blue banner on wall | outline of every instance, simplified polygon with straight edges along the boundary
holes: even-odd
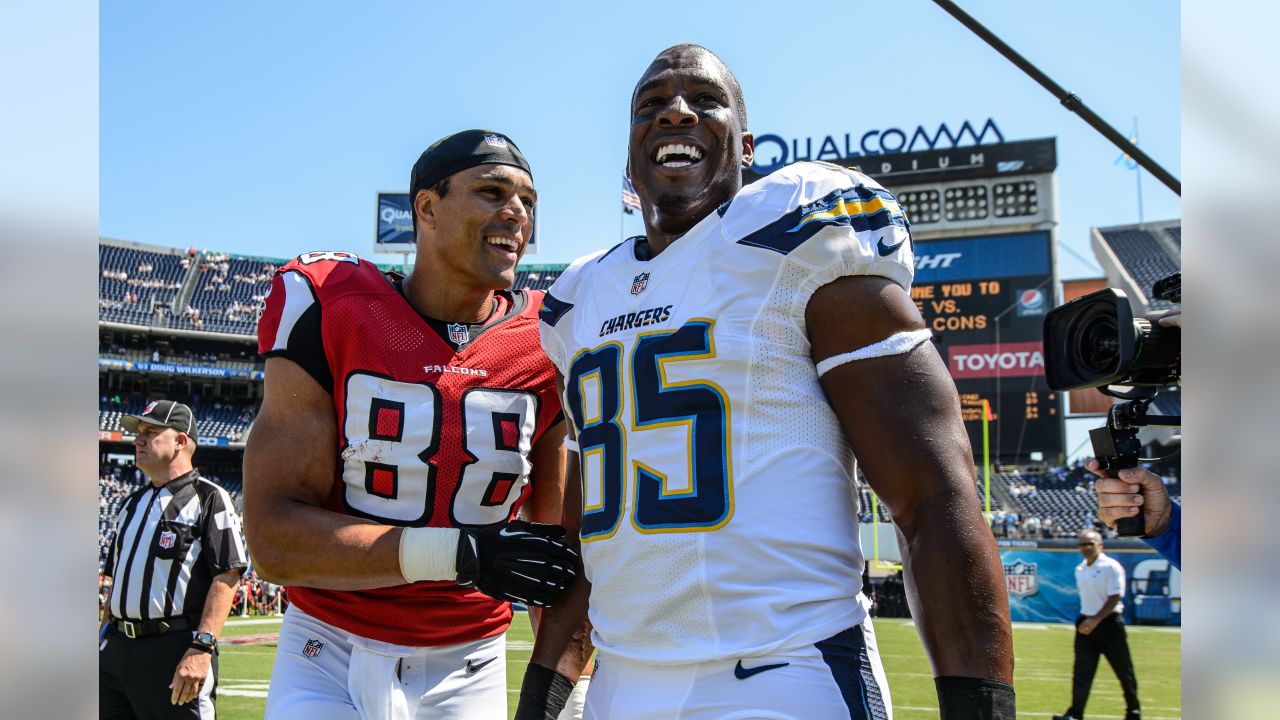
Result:
[[[1073,571],[1083,558],[1078,551],[1010,548],[1000,548],[1012,618],[1016,622],[1074,623],[1080,609]],[[1132,624],[1145,621],[1181,625],[1181,602],[1180,573],[1155,552],[1118,550],[1106,553],[1125,567],[1127,588],[1123,601],[1125,622]]]
[[[417,245],[413,229],[409,195],[405,193],[386,193],[380,192],[377,196],[377,234],[375,250],[382,252],[414,252]]]
[[[263,371],[200,366],[189,366],[180,364],[133,361],[105,358],[99,358],[98,363],[100,368],[114,370],[133,371],[228,379],[263,380],[265,375]]]
[[[393,253],[416,253],[416,237],[413,227],[411,203],[408,193],[380,192],[377,195],[377,234],[374,248],[375,252]],[[525,255],[538,255],[537,214],[534,215],[534,230],[526,244]]]
[[[916,242],[913,247],[916,260],[915,283],[941,282],[1024,276],[1048,276],[1051,270],[1050,261],[1049,234],[1045,232],[1026,233]]]

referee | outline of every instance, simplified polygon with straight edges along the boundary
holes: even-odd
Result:
[[[163,399],[150,403],[140,415],[122,417],[124,429],[135,433],[136,464],[151,480],[126,500],[117,516],[117,535],[110,548],[106,571],[113,579],[107,617],[99,641],[99,718],[213,718],[217,668],[217,637],[228,614],[241,573],[247,562],[233,503],[225,490],[200,476],[191,463],[197,441],[193,414],[187,405]]]

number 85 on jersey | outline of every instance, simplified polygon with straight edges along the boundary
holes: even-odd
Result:
[[[731,413],[729,395],[711,379],[673,380],[680,364],[715,359],[714,320],[695,318],[676,330],[641,333],[629,341],[629,350],[618,340],[579,352],[572,360],[565,383],[565,405],[578,431],[583,500],[581,536],[584,543],[612,538],[618,530],[625,513],[639,533],[702,532],[722,528],[732,516]]]

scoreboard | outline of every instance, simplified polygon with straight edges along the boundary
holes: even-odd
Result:
[[[916,271],[911,296],[934,335],[934,341],[958,388],[963,416],[977,460],[981,459],[983,400],[991,403],[990,446],[992,457],[1004,461],[1025,461],[1030,452],[1041,452],[1046,460],[1056,459],[1064,450],[1061,395],[1046,386],[1041,331],[1045,313],[1055,305],[1050,232],[1041,231],[915,241]]]
[[[900,153],[868,153],[833,161],[868,174],[896,195],[910,222],[916,266],[912,295],[959,390],[963,415],[977,462],[981,463],[983,400],[991,406],[990,447],[992,458],[1001,463],[1026,463],[1037,452],[1048,462],[1061,461],[1066,451],[1062,395],[1048,388],[1044,374],[1042,327],[1044,316],[1055,304],[1056,290],[1053,244],[1057,220],[1055,171],[1057,160],[1056,142],[1052,137],[1008,142],[939,148]],[[797,144],[791,160],[830,159],[821,152],[817,158],[799,155]],[[746,169],[743,182],[753,182],[762,176]]]

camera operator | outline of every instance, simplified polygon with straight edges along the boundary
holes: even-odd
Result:
[[[1140,510],[1144,521],[1142,539],[1180,570],[1181,520],[1180,506],[1172,501],[1161,478],[1150,471],[1140,467],[1120,470],[1117,478],[1102,477],[1098,460],[1091,459],[1086,462],[1086,469],[1100,477],[1095,483],[1098,505],[1097,518],[1113,529],[1119,519],[1136,516]],[[1182,328],[1181,310],[1173,310],[1158,320],[1160,326]]]

